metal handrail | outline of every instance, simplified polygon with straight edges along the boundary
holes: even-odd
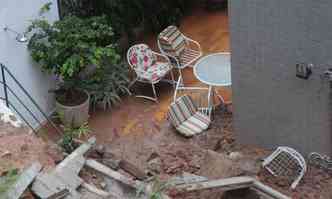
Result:
[[[16,84],[25,95],[35,107],[47,121],[56,131],[56,132],[61,134],[62,132],[61,131],[48,116],[37,103],[28,92],[22,85],[9,70],[4,64],[0,63],[1,73],[2,77],[2,81],[0,81],[0,83],[3,87],[4,93],[4,97],[0,97],[1,100],[5,101],[6,106],[9,108],[13,108],[15,111],[28,126],[36,133],[36,131],[28,121],[23,115],[23,114],[18,111],[14,104],[10,101],[9,97],[9,93],[13,95],[15,98],[24,108],[35,121],[42,127],[42,123],[37,117],[31,110],[20,98],[7,83],[7,77],[10,77]]]

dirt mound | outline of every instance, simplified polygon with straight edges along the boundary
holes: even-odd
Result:
[[[35,161],[39,161],[45,168],[49,168],[55,166],[54,160],[51,154],[56,154],[50,146],[41,139],[32,134],[10,134],[12,135],[7,134],[0,137],[0,175],[6,172],[11,169],[17,168],[18,169],[22,169],[31,165],[31,163]]]

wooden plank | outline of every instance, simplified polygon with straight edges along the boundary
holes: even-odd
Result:
[[[109,198],[111,195],[112,194],[103,190],[99,189],[93,185],[87,183],[83,183],[82,186],[84,188],[90,192],[91,192],[100,196],[104,198]]]
[[[86,161],[86,165],[91,168],[94,169],[99,172],[120,182],[131,187],[136,188],[136,189],[140,187],[141,183],[135,181],[129,178],[128,178],[120,173],[115,171],[104,165],[96,161],[91,159],[87,159]]]
[[[138,167],[129,162],[125,160],[121,160],[119,164],[119,167],[122,169],[135,177],[140,180],[145,180],[147,177],[146,173],[138,168]]]
[[[203,182],[194,183],[190,184],[186,184],[175,186],[175,188],[185,192],[192,191],[208,189],[215,188],[219,188],[225,191],[233,190],[238,189],[245,188],[249,188],[253,185],[254,179],[250,177],[232,177],[234,178],[230,178],[215,180]]]
[[[78,191],[74,190],[72,190],[67,196],[66,195],[64,199],[81,199],[81,195]]]
[[[115,170],[118,170],[119,168],[120,160],[107,159],[103,159],[102,162],[103,164]]]
[[[180,176],[177,176],[170,179],[170,183],[175,186],[178,185],[185,184],[189,184],[201,182],[205,182],[208,181],[208,178],[201,176],[200,176],[185,172],[182,172],[184,173]]]
[[[208,181],[193,183],[188,183],[180,185],[175,186],[175,188],[181,191],[187,192],[207,189],[216,188],[220,189],[224,191],[236,190],[237,189],[250,188],[255,190],[267,197],[275,199],[291,199],[291,198],[275,190],[270,187],[265,185],[257,180],[251,177],[247,177],[245,176],[243,177],[236,177],[216,180]]]
[[[18,199],[23,194],[26,189],[32,182],[38,174],[39,172],[42,168],[41,164],[39,162],[35,162],[27,169],[23,171],[23,172],[19,177],[15,184],[7,191],[7,199]]]
[[[253,189],[261,193],[270,198],[279,199],[291,199],[291,198],[279,192],[268,186],[267,186],[260,182],[256,180],[255,180],[253,184],[252,190]]]

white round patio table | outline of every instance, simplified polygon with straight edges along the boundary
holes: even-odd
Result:
[[[208,55],[202,58],[195,64],[193,69],[194,73],[194,74],[198,80],[205,84],[209,85],[209,94],[208,103],[211,108],[211,94],[213,95],[215,91],[214,92],[214,87],[217,86],[227,87],[231,86],[232,83],[231,78],[231,64],[230,60],[231,56],[230,53],[224,52],[222,53],[217,53]]]

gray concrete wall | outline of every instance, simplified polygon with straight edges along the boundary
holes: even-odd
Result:
[[[271,148],[282,145],[290,146],[305,154],[314,151],[332,155],[331,118],[330,91],[327,82],[321,79],[322,74],[332,63],[332,1],[326,0],[317,0],[313,1],[303,0],[229,0],[231,41],[234,118],[235,133],[240,143],[253,144]],[[309,80],[298,79],[295,75],[295,65],[300,62],[312,63],[316,66],[313,70],[313,74]]]
[[[24,32],[30,23],[30,21],[38,17],[39,10],[46,2],[53,2],[52,8],[50,12],[45,15],[51,21],[58,19],[57,7],[56,0],[0,0],[0,62],[6,65],[29,92],[46,113],[50,113],[53,109],[54,105],[53,96],[48,93],[49,88],[54,87],[54,80],[49,75],[42,73],[37,64],[33,62],[27,49],[27,43],[18,43],[15,39],[15,34],[3,31],[3,28],[7,25],[11,28],[19,32]],[[11,96],[11,100],[16,104],[18,108],[35,127],[39,125],[28,114],[20,104]],[[13,83],[9,78],[9,85],[13,87],[13,89],[17,91],[19,96],[27,103],[29,107],[34,108],[28,100]],[[1,95],[3,90],[0,86],[0,93]],[[37,116],[41,119],[41,114]],[[33,111],[37,113],[35,109]]]

